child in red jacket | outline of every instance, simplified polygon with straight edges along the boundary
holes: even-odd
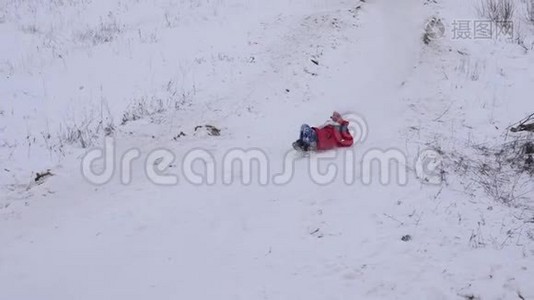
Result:
[[[349,122],[343,119],[341,115],[337,112],[334,112],[330,119],[335,123],[331,124],[327,124],[321,127],[311,127],[306,124],[302,125],[300,133],[300,137],[297,141],[293,143],[293,147],[297,150],[302,151],[327,150],[333,149],[339,147],[349,147],[353,145],[353,138],[348,129]]]

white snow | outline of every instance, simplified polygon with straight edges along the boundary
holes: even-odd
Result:
[[[506,205],[487,195],[474,179],[449,172],[441,185],[424,184],[415,176],[415,161],[423,150],[439,148],[448,153],[461,153],[476,158],[472,145],[496,146],[510,140],[505,128],[531,112],[534,79],[533,28],[521,14],[526,4],[518,0],[515,24],[519,24],[525,47],[503,40],[452,40],[452,21],[480,19],[472,1],[450,0],[422,1],[418,0],[244,1],[233,0],[43,1],[3,0],[0,4],[0,288],[3,299],[446,299],[534,299],[534,226],[532,177],[523,177],[514,189],[518,197]],[[290,149],[302,123],[321,124],[335,110],[366,119],[367,137],[352,148],[297,157]],[[106,130],[114,131],[116,172],[107,184],[94,185],[81,175],[82,156],[90,149],[102,146]],[[376,150],[404,152],[409,182],[380,184],[378,169],[372,169],[372,183],[367,185],[361,172],[364,155]],[[251,184],[242,184],[247,175],[224,167],[225,155],[236,150],[261,149],[269,161],[268,183],[262,184],[254,171]],[[188,181],[182,169],[183,158],[194,149],[210,153],[216,171],[215,184],[196,185]],[[178,176],[178,185],[164,186],[152,183],[143,169],[147,155],[158,148],[173,151],[176,161],[166,172]],[[425,45],[422,41],[426,20],[438,15],[448,27],[444,37]],[[328,163],[338,168],[338,177],[324,186],[311,179],[309,163],[319,159],[324,172]],[[130,149],[140,149],[141,157],[132,163],[132,183],[121,184],[120,157]],[[343,175],[346,155],[353,153],[356,167],[354,182],[347,184]],[[283,171],[288,159],[294,162],[294,174],[286,184],[278,185],[273,176]],[[49,169],[54,174],[41,184],[34,183],[36,173]],[[209,124],[221,129],[221,136],[213,136],[196,127]],[[225,184],[224,178],[234,179],[233,184]]]

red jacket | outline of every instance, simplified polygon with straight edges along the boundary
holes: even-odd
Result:
[[[319,128],[313,127],[316,133],[317,137],[317,150],[329,150],[338,147],[349,147],[353,145],[353,138],[348,130],[348,121],[342,120],[339,125],[327,125]]]

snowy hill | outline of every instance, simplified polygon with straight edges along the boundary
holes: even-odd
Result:
[[[528,169],[525,141],[532,141],[532,133],[510,133],[508,127],[531,113],[534,74],[534,23],[528,19],[533,7],[526,1],[514,1],[513,32],[501,32],[495,23],[489,38],[475,38],[476,25],[487,21],[479,4],[462,0],[240,1],[236,0],[40,1],[4,0],[0,5],[0,233],[0,286],[4,299],[524,299],[534,299],[534,201],[532,169]],[[353,148],[300,155],[290,148],[302,123],[321,125],[337,109],[352,123],[357,142]]]

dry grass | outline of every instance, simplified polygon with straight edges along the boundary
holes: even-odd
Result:
[[[481,0],[477,8],[479,16],[480,16],[497,23],[507,23],[511,22],[514,15],[515,9],[515,4],[513,0]]]

